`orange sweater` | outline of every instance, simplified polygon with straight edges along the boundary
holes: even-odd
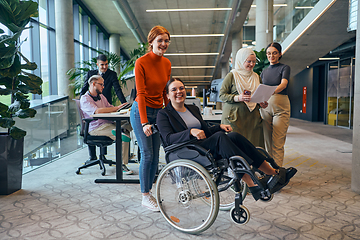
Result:
[[[155,54],[151,51],[138,59],[135,64],[135,81],[137,93],[136,101],[138,102],[141,123],[145,123],[148,122],[146,111],[146,106],[153,108],[163,108],[163,103],[167,104],[168,100],[166,97],[166,91],[165,87],[167,82],[170,78],[171,70],[171,65],[170,60],[164,57],[159,56]]]

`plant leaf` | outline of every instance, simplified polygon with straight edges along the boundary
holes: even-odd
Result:
[[[21,109],[15,113],[14,114],[13,116],[16,117],[23,118],[21,119],[26,118],[30,118],[28,117],[33,118],[35,116],[36,112],[36,110],[31,108],[27,108],[29,109]]]
[[[35,75],[30,73],[24,72],[24,74],[28,76],[26,76],[22,75],[18,76],[18,79],[30,88],[30,92],[34,94],[41,94],[42,92],[41,85],[43,82],[41,78]]]
[[[1,68],[0,66],[0,69],[3,69],[3,71],[1,71],[2,76],[8,77],[12,78],[18,75],[21,71],[21,66],[20,57],[16,54],[12,65],[8,68]]]
[[[15,123],[15,121],[11,118],[7,118],[7,117],[5,118],[1,117],[0,120],[0,127],[4,128],[8,128],[12,127]]]
[[[0,59],[12,57],[16,52],[17,49],[14,44],[12,44],[6,47],[1,47],[0,50]]]
[[[26,136],[26,131],[25,131],[14,126],[10,128],[10,136],[11,136],[15,139],[20,139]]]
[[[21,67],[21,69],[32,70],[38,69],[37,68],[37,64],[34,62],[27,62],[26,64],[22,64]]]

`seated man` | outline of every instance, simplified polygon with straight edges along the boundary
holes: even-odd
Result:
[[[250,166],[252,165],[262,171],[266,174],[271,176],[266,184],[270,191],[274,192],[279,190],[287,184],[297,171],[294,167],[286,169],[282,168],[278,171],[270,166],[265,160],[263,155],[259,153],[257,149],[244,137],[240,134],[232,131],[230,125],[219,124],[209,128],[201,116],[199,109],[195,106],[184,104],[186,97],[186,93],[184,83],[179,79],[171,78],[166,86],[167,96],[170,101],[168,105],[157,114],[157,125],[160,133],[166,145],[185,142],[195,138],[197,139],[197,144],[210,151],[216,158],[220,157],[228,159],[233,156],[240,156],[244,158]],[[259,200],[262,188],[253,182],[250,176],[246,174],[237,174],[239,178],[242,178],[249,188],[255,200]],[[231,169],[229,169],[230,175],[233,174]],[[226,135],[225,132],[231,132]]]
[[[81,96],[80,101],[81,110],[83,111],[85,118],[90,118],[91,115],[101,113],[105,113],[116,112],[120,108],[126,103],[116,106],[111,105],[102,93],[104,86],[104,79],[99,75],[93,75],[88,79],[89,87],[88,92]],[[117,138],[112,134],[112,130],[117,126],[111,121],[100,119],[95,121],[90,122],[89,127],[89,134],[96,136],[108,136],[114,140]],[[132,174],[134,173],[125,166],[128,162],[128,150],[129,148],[128,143],[123,142],[122,148],[123,170],[124,174]],[[127,124],[122,125],[122,129],[128,133],[132,130],[130,123],[125,123]]]

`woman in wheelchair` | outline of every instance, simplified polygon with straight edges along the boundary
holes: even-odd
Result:
[[[231,126],[222,124],[208,127],[206,123],[202,118],[200,111],[195,105],[185,105],[186,93],[184,84],[179,78],[171,78],[166,85],[167,96],[170,101],[168,105],[157,114],[157,126],[164,142],[164,144],[168,146],[172,144],[185,142],[197,138],[196,144],[202,147],[209,150],[215,159],[224,158],[229,159],[234,156],[240,156],[244,158],[248,164],[260,170],[268,176],[262,187],[253,182],[252,178],[247,174],[240,174],[235,171],[237,178],[243,180],[248,186],[255,200],[261,198],[260,192],[266,187],[273,193],[279,190],[288,184],[289,180],[296,174],[297,170],[291,167],[286,169],[284,168],[275,169],[269,165],[264,156],[244,137],[240,134],[232,131]],[[232,177],[234,173],[233,166],[228,168],[228,175]]]

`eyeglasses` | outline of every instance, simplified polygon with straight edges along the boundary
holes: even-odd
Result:
[[[96,82],[95,83],[95,84],[99,84],[100,86],[104,87],[104,84]]]
[[[271,53],[269,52],[266,53],[267,56],[272,56],[270,55],[277,56],[275,55],[279,54],[279,52],[275,52],[277,51]]]
[[[184,89],[186,88],[182,86],[178,88],[173,88],[169,91],[173,92],[177,92],[177,90],[182,91],[186,90]]]
[[[160,44],[163,42],[166,44],[170,44],[171,42],[171,41],[167,39],[165,40],[157,40],[157,43]]]
[[[252,61],[248,60],[250,61],[246,61],[244,62],[250,64],[251,63],[256,64],[256,61]]]

